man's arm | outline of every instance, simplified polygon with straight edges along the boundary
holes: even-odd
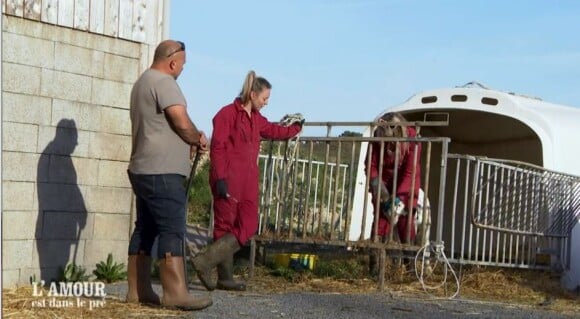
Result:
[[[189,117],[187,113],[185,105],[172,105],[165,108],[164,112],[171,126],[178,136],[186,143],[190,145],[194,145],[199,146],[202,137],[202,133],[197,129]],[[205,147],[208,145],[200,145]]]

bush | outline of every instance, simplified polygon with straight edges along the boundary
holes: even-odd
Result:
[[[192,224],[209,225],[212,197],[211,190],[209,186],[209,173],[210,165],[209,161],[205,161],[194,177],[191,189],[189,191],[188,215],[187,222]]]
[[[284,267],[278,267],[271,271],[272,275],[281,277],[290,282],[295,283],[302,282],[308,280],[312,278],[312,273],[308,270],[300,270],[298,271],[290,268]]]
[[[69,263],[63,268],[61,267],[60,281],[69,282],[81,282],[90,280],[90,275],[86,274],[86,270],[85,268],[74,263]]]
[[[353,279],[362,278],[365,273],[365,266],[359,260],[355,259],[346,259],[342,260],[332,260],[328,261],[320,259],[314,270],[314,274],[318,277],[328,277],[336,279]]]
[[[117,263],[113,261],[113,257],[111,253],[109,253],[106,262],[102,261],[96,265],[96,269],[92,273],[98,278],[96,279],[102,280],[109,283],[125,279],[128,273],[125,270],[125,265],[122,263]]]

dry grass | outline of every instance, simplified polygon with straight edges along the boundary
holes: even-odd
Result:
[[[563,289],[560,285],[559,279],[553,276],[549,272],[475,267],[466,267],[461,270],[460,279],[460,293],[458,298],[489,302],[497,302],[538,308],[570,314],[580,313],[580,295]],[[376,281],[366,277],[346,279],[316,278],[312,275],[304,274],[293,277],[292,284],[288,284],[288,280],[282,277],[269,275],[271,270],[264,268],[257,268],[255,278],[250,282],[249,289],[262,293],[277,293],[306,291],[315,292],[362,293],[378,293],[378,286]],[[427,294],[423,289],[412,268],[388,264],[385,271],[385,292],[403,297],[424,298],[445,298],[450,296],[457,290],[455,281],[449,273],[446,282],[440,289],[431,290]],[[441,268],[437,267],[432,275],[425,278],[426,285],[434,286],[440,284],[444,278]]]
[[[72,306],[66,307],[49,307],[49,303],[52,298],[46,296],[47,291],[45,289],[44,296],[40,297],[33,296],[33,292],[31,287],[17,287],[19,288],[4,289],[2,293],[3,305],[2,314],[2,318],[18,319],[31,318],[43,319],[70,318],[78,319],[85,318],[105,319],[132,318],[163,318],[180,317],[184,312],[150,307],[142,305],[128,304],[116,298],[97,299],[85,298],[79,298],[86,303],[84,306],[76,306],[77,300],[75,297],[67,298],[60,297],[55,299],[63,305],[68,301]],[[104,305],[89,309],[89,302],[104,301]],[[33,302],[38,302],[43,299],[47,300],[45,306],[33,305]]]
[[[559,279],[553,276],[549,272],[533,271],[522,271],[506,269],[491,269],[472,268],[464,273],[461,282],[462,288],[461,292],[464,297],[483,300],[501,301],[536,306],[563,312],[580,313],[580,295],[566,290],[561,287]]]
[[[562,289],[557,278],[546,272],[511,270],[492,268],[470,267],[462,269],[460,298],[474,300],[506,303],[533,307],[570,314],[580,313],[580,295]],[[55,308],[51,307],[33,307],[32,302],[44,297],[34,297],[30,286],[3,290],[3,318],[37,318],[42,319],[67,318],[167,318],[183,316],[183,312],[124,303],[117,298],[105,298],[105,306],[90,310],[88,304],[91,299],[83,298],[88,305],[84,307]],[[291,277],[271,276],[272,269],[257,266],[255,276],[248,284],[249,292],[262,294],[295,292],[344,293],[379,293],[377,283],[373,280],[364,276],[345,279],[317,278],[310,272],[300,273]],[[431,295],[425,294],[413,271],[392,264],[387,266],[385,274],[385,292],[405,298],[416,298],[443,297],[451,295],[456,288],[452,278],[447,279],[448,284],[439,290],[431,291]],[[435,273],[427,279],[428,284],[434,285],[441,282],[443,278],[441,272],[436,269]],[[76,298],[60,299],[76,303]]]

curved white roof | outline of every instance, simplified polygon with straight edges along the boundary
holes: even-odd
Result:
[[[545,102],[540,99],[478,87],[458,87],[443,89],[427,90],[414,95],[403,103],[390,108],[384,111],[403,111],[425,109],[457,109],[470,110],[494,113],[518,119],[535,131],[541,141],[543,148],[543,162],[545,168],[580,176],[580,167],[577,163],[580,152],[580,140],[577,136],[578,132],[577,128],[580,124],[580,108],[561,105]],[[452,101],[452,96],[466,96],[466,101]],[[484,98],[492,102],[497,101],[497,105],[486,104],[482,102]],[[433,99],[428,97],[437,97],[435,102],[425,103]]]

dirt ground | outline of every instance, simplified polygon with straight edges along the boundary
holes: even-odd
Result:
[[[566,291],[560,287],[558,279],[546,272],[479,268],[462,269],[459,299],[498,302],[509,305],[521,306],[550,311],[560,314],[571,315],[580,314],[580,295],[576,292]],[[385,290],[379,292],[377,282],[368,277],[344,279],[317,278],[310,272],[292,273],[292,276],[272,275],[273,269],[261,266],[256,268],[255,276],[248,281],[248,292],[262,295],[296,293],[329,293],[352,294],[386,294],[396,298],[420,298],[429,299],[450,297],[456,289],[455,281],[448,278],[447,283],[439,289],[425,292],[412,271],[396,267],[387,268]],[[30,286],[3,290],[3,318],[130,318],[179,317],[184,315],[178,311],[126,304],[119,295],[111,294],[105,299],[105,303],[89,309],[88,304],[92,300],[85,298],[85,307],[66,306],[58,307],[40,307],[33,302],[40,297],[34,297]],[[427,279],[427,284],[434,285],[442,282],[442,275],[435,275]],[[75,297],[67,299],[73,304],[78,302]],[[241,277],[246,277],[247,273],[242,271]]]
[[[548,272],[512,270],[488,268],[470,267],[461,273],[460,287],[459,294],[456,298],[530,306],[568,314],[580,313],[580,293],[566,290],[561,287],[559,279]],[[306,275],[296,278],[291,282],[284,278],[269,275],[270,271],[266,268],[257,268],[257,275],[250,283],[251,290],[276,293],[305,291],[314,292],[364,293],[380,293],[377,282],[370,278],[346,279],[313,278]],[[455,280],[448,275],[447,284],[443,285],[440,289],[425,291],[418,280],[413,270],[392,268],[386,270],[384,293],[397,296],[403,296],[433,298],[449,298],[456,290]],[[433,286],[442,283],[443,275],[434,275],[426,280],[428,285]]]

